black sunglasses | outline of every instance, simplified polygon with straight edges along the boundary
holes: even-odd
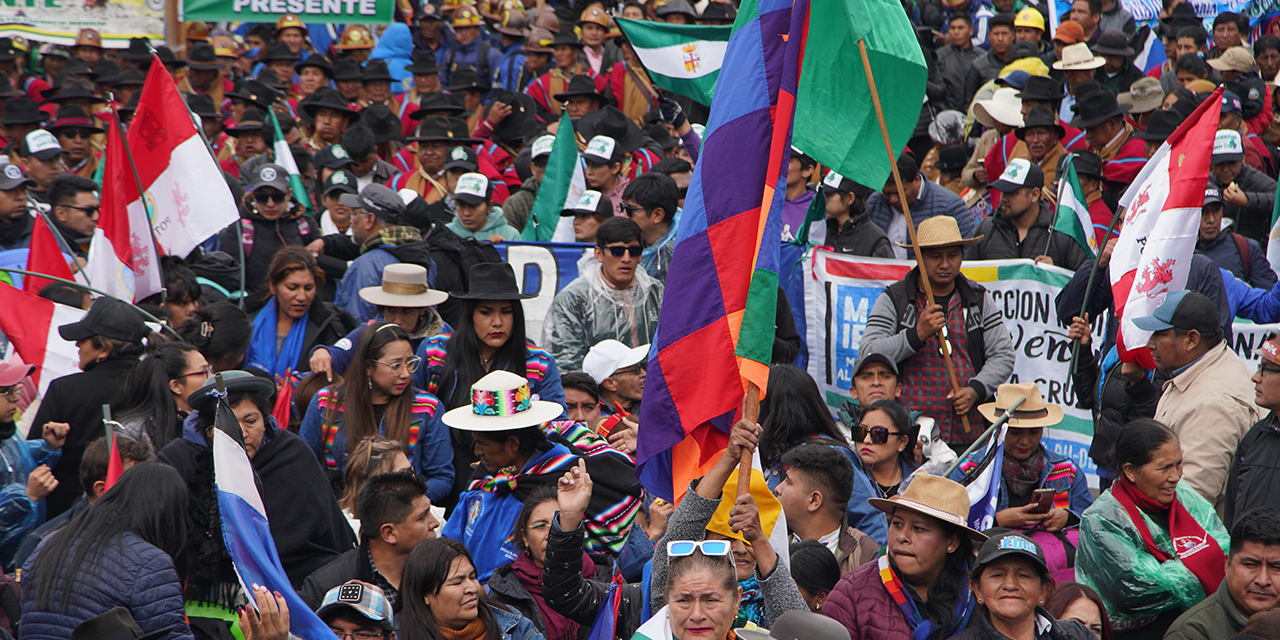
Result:
[[[74,209],[84,212],[87,217],[93,218],[100,210],[100,206],[83,207],[72,205],[59,205],[65,208]]]
[[[284,202],[288,195],[282,192],[278,192],[276,193],[254,193],[253,195],[256,202],[260,204],[265,204],[269,202]]]
[[[66,138],[75,139],[79,138],[84,139],[90,139],[94,134],[94,132],[88,130],[66,129],[61,131],[59,135]]]
[[[853,429],[854,442],[862,442],[865,438],[868,431],[871,435],[871,442],[874,444],[885,444],[888,440],[889,436],[899,436],[906,435],[901,432],[891,432],[885,427],[873,427],[867,428],[859,425]]]
[[[636,258],[640,257],[643,252],[643,247],[639,245],[632,245],[628,246],[612,246],[606,247],[614,258],[621,258],[625,253],[629,253],[631,257]]]

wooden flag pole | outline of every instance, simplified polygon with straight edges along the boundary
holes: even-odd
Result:
[[[742,418],[753,423],[757,422],[759,411],[759,398],[760,388],[753,382],[748,382],[747,390],[743,400]],[[752,463],[752,453],[744,449],[741,453],[736,491],[736,496],[740,496],[749,492]]]
[[[917,234],[904,196],[905,192],[888,132],[887,127],[864,40],[859,38],[858,44],[880,128],[885,145],[892,174],[900,196],[900,201],[917,264],[921,266],[922,276],[920,280],[930,306],[936,305],[928,275],[924,273],[921,249],[917,241]],[[945,323],[940,334],[940,350],[943,356],[953,394],[958,394],[960,390],[951,353],[951,347]],[[961,413],[960,417],[965,433],[972,432],[967,415]]]

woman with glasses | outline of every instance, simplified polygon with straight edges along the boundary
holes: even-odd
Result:
[[[508,263],[481,263],[471,267],[469,274],[470,291],[450,293],[452,297],[463,301],[464,310],[461,321],[453,332],[425,338],[415,352],[424,363],[413,379],[416,385],[439,398],[447,409],[471,406],[471,385],[493,371],[503,370],[526,379],[533,394],[544,400],[562,406],[561,414],[547,419],[562,417],[565,398],[556,362],[546,350],[536,347],[526,336],[525,312],[521,301],[537,296],[521,293],[513,269]],[[456,486],[441,506],[452,507],[475,468],[472,464],[479,460],[471,432],[453,429],[451,435]]]
[[[186,398],[201,387],[211,374],[209,363],[195,347],[179,341],[161,344],[155,353],[143,360],[133,372],[118,414],[122,435],[146,444],[152,453],[162,449],[182,434],[182,423],[191,410]]]
[[[355,320],[345,311],[321,300],[317,293],[324,280],[324,275],[310,251],[300,245],[280,248],[272,260],[267,278],[269,298],[252,320],[253,330],[245,360],[246,367],[263,370],[281,382],[289,373],[310,371],[310,352],[318,345],[335,343],[357,326]]]
[[[448,431],[440,419],[443,411],[436,397],[413,386],[412,377],[422,361],[413,355],[409,335],[399,326],[386,322],[376,322],[367,327],[356,346],[352,362],[343,380],[320,390],[312,399],[298,433],[308,443],[323,467],[331,474],[342,474],[347,458],[367,437],[380,436],[408,444],[407,456],[414,470],[425,478],[428,488],[427,496],[434,502],[443,500],[454,484],[453,450],[448,441]]]
[[[271,414],[276,387],[270,379],[247,372],[234,370],[221,373],[226,389],[225,401],[239,427],[246,452],[258,480],[274,543],[283,567],[292,584],[300,586],[308,575],[355,545],[355,538],[334,498],[327,479],[315,463],[313,453],[297,435],[279,428]],[[184,600],[203,605],[192,609],[192,618],[203,618],[211,625],[224,625],[233,622],[242,590],[225,547],[214,487],[213,432],[217,412],[215,378],[210,378],[186,400],[193,410],[182,435],[159,452],[158,459],[179,471],[191,496],[185,507],[192,527],[187,531]]]
[[[879,400],[866,407],[861,416],[860,424],[853,429],[853,438],[858,448],[858,454],[868,473],[875,484],[879,497],[886,498],[899,494],[904,483],[918,466],[914,460],[914,445],[920,426],[912,422],[906,409],[894,400]]]
[[[477,569],[467,548],[460,542],[444,538],[433,538],[418,544],[408,556],[400,585],[399,640],[544,640],[530,621],[514,610],[489,598],[478,576]]]

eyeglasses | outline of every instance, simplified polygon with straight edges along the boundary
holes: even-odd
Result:
[[[211,367],[207,367],[202,369],[182,374],[181,374],[175,378],[184,378],[186,377],[202,375],[206,377],[211,377],[214,373]]]
[[[355,640],[374,640],[383,637],[384,632],[359,631],[351,633],[347,633],[337,629],[330,627],[331,632],[335,634],[340,640],[348,640],[348,638]]]
[[[94,134],[94,132],[88,130],[66,129],[59,133],[59,137],[64,137],[72,139],[90,139]]]
[[[15,385],[13,386],[0,388],[0,397],[6,398],[11,401],[18,401],[22,389],[20,385]]]
[[[639,372],[644,369],[645,363],[639,363],[629,367],[615,371],[612,375],[617,376],[615,375],[635,374]]]
[[[889,436],[899,436],[906,435],[901,432],[891,432],[885,427],[872,427],[868,428],[859,425],[853,429],[853,433],[855,442],[859,442],[863,441],[868,432],[871,436],[871,440],[873,444],[885,444],[888,440]]]
[[[284,202],[288,195],[282,192],[270,193],[257,192],[253,194],[254,200],[259,204],[266,204],[269,202]]]
[[[1270,373],[1275,374],[1280,373],[1280,367],[1269,366],[1260,362],[1259,367],[1259,373]]]
[[[100,210],[100,206],[83,207],[72,205],[58,205],[64,208],[73,209],[84,212],[87,217],[94,217]]]
[[[667,551],[668,557],[679,557],[690,556],[699,549],[704,556],[729,556],[732,551],[730,542],[725,540],[681,541],[668,541]]]
[[[416,372],[422,362],[421,358],[415,356],[404,362],[399,361],[392,363],[383,362],[375,360],[371,361],[376,364],[381,364],[388,367],[394,373],[399,373],[402,369],[407,367],[409,372]]]
[[[629,253],[631,257],[636,258],[640,257],[643,252],[643,247],[639,245],[631,245],[629,246],[612,246],[606,247],[612,257],[621,258],[625,253]]]
[[[538,522],[527,526],[526,529],[530,531],[542,531],[547,529],[550,527],[550,523],[546,522]]]
[[[621,210],[629,216],[636,212],[643,212],[646,210],[642,207],[637,205],[623,204],[621,206]]]

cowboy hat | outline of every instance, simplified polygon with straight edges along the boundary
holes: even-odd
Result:
[[[917,228],[916,238],[921,249],[937,247],[960,246],[970,246],[979,242],[984,238],[981,234],[968,239],[963,238],[954,217],[944,215],[939,215],[920,222]],[[903,248],[911,249],[911,244],[894,243]]]
[[[334,75],[333,67],[325,57],[319,54],[310,54],[306,59],[295,64],[295,70],[300,73],[303,68],[309,67],[319,69],[327,78],[332,79]]]
[[[975,101],[973,109],[975,119],[986,127],[993,128],[999,123],[1007,126],[1016,127],[1022,126],[1021,101],[1017,96],[1018,90],[1006,87],[997,89],[990,99]]]
[[[558,403],[534,400],[526,378],[504,370],[498,370],[488,374],[472,385],[471,390],[472,404],[448,411],[443,417],[444,424],[463,431],[485,432],[508,431],[537,426],[555,419],[564,411]]]
[[[994,402],[978,405],[977,409],[988,421],[993,423],[1001,416],[1019,399],[1025,399],[1018,408],[1013,410],[1007,423],[1010,428],[1039,428],[1057,425],[1062,421],[1064,413],[1060,405],[1046,404],[1038,386],[1033,381],[1023,383],[1007,383],[999,385]]]
[[[54,122],[45,128],[56,135],[60,130],[70,128],[86,130],[96,133],[105,133],[105,130],[97,125],[92,116],[79,105],[71,104],[59,105]]]
[[[967,520],[970,508],[970,501],[964,486],[950,479],[930,474],[917,474],[902,493],[889,499],[875,498],[868,499],[868,503],[873,507],[891,515],[895,510],[904,509],[932,517],[961,529],[973,540],[981,542],[987,539],[986,535],[968,526]]]
[[[360,288],[359,295],[362,299],[371,304],[379,306],[409,308],[420,308],[438,305],[449,298],[447,293],[429,288],[427,282],[427,270],[418,264],[396,263],[384,267],[380,286]]]
[[[1062,59],[1053,63],[1053,69],[1065,71],[1070,70],[1091,70],[1099,68],[1106,64],[1106,60],[1101,56],[1096,56],[1083,41],[1063,47]]]
[[[467,133],[465,121],[455,118],[440,116],[428,116],[416,127],[413,134],[405,139],[409,142],[445,142],[460,145],[470,145],[478,142]]]

